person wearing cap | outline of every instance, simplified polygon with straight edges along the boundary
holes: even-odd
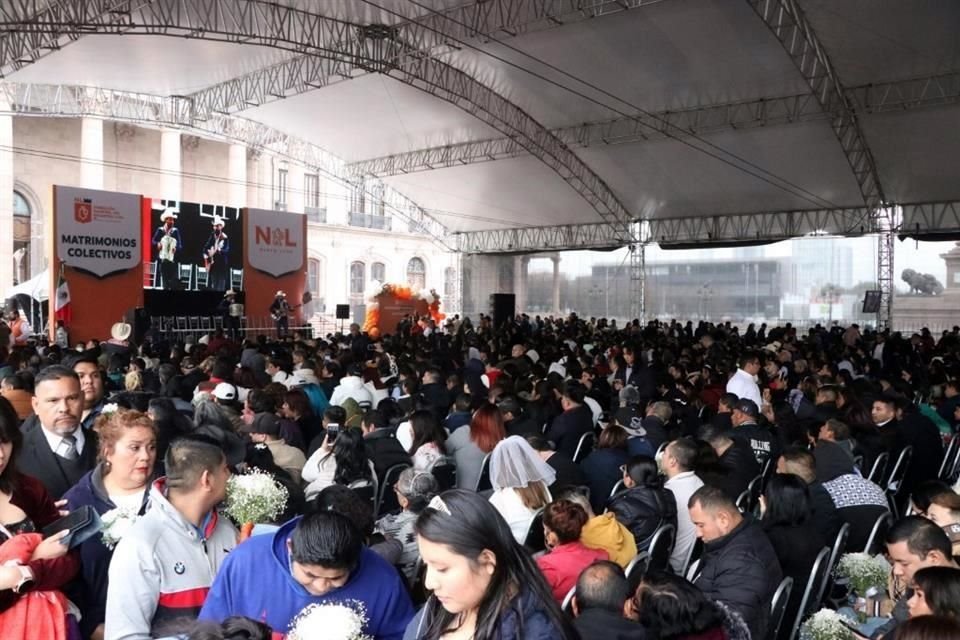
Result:
[[[223,230],[225,222],[224,218],[218,215],[214,215],[212,221],[212,231],[205,243],[203,249],[204,264],[208,272],[208,289],[220,291],[226,291],[229,287],[229,259],[230,245],[228,236]]]
[[[212,399],[238,432],[243,429],[245,425],[241,413],[242,408],[239,403],[237,387],[231,383],[227,382],[218,382],[214,388],[212,394]]]
[[[287,444],[280,435],[280,420],[274,413],[263,412],[255,415],[249,429],[251,442],[264,444],[271,450],[275,464],[288,472],[297,484],[301,479],[301,472],[306,462],[305,454],[300,450]]]
[[[726,386],[726,391],[735,395],[739,398],[745,398],[751,400],[759,407],[762,403],[761,393],[755,379],[761,368],[759,356],[754,352],[743,352],[738,361],[738,369],[729,379]]]
[[[155,250],[156,268],[154,286],[165,289],[177,289],[179,284],[177,256],[182,252],[183,244],[180,230],[174,225],[178,217],[173,209],[167,208],[160,216],[161,225],[156,229],[152,239],[152,244]]]
[[[226,291],[223,298],[219,303],[217,307],[217,312],[221,315],[223,324],[223,329],[231,339],[237,339],[240,334],[240,315],[234,315],[231,309],[237,302],[237,293],[231,288]],[[211,352],[216,352],[211,349]]]
[[[289,315],[291,308],[286,299],[286,292],[279,290],[275,293],[275,297],[269,308],[269,311],[275,322],[277,337],[282,338],[286,336],[289,326]]]
[[[753,451],[758,463],[763,466],[768,459],[775,458],[779,455],[779,443],[770,430],[758,424],[760,412],[758,407],[752,400],[743,398],[734,405],[731,417],[733,428],[731,436],[747,443]]]

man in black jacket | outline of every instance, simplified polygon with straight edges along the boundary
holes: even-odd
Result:
[[[380,411],[373,409],[368,411],[362,416],[361,425],[367,457],[373,462],[378,478],[382,481],[387,470],[394,465],[401,464],[412,465],[411,457],[403,448],[401,444],[387,428],[388,424],[386,419]]]
[[[810,524],[819,531],[825,541],[833,541],[842,525],[843,521],[829,493],[817,479],[816,457],[809,450],[798,447],[790,447],[784,451],[777,461],[776,472],[783,474],[794,474],[801,478],[807,485],[809,490],[812,513]],[[853,473],[852,465],[848,472]]]
[[[722,477],[713,480],[714,484],[727,493],[732,500],[736,500],[739,495],[748,488],[750,482],[763,471],[755,458],[752,450],[744,441],[731,438],[728,432],[721,431],[712,425],[703,425],[698,433],[698,438],[710,444],[718,458],[719,465],[723,473]]]
[[[542,434],[542,428],[531,418],[524,414],[521,403],[517,397],[511,394],[505,394],[498,398],[497,405],[503,417],[505,429],[507,436],[517,435],[525,438],[532,435],[536,436]]]
[[[555,418],[546,436],[548,440],[554,444],[555,450],[573,458],[581,437],[585,434],[593,431],[593,415],[589,407],[584,404],[584,388],[577,383],[569,382],[562,387],[561,406],[564,412]]]
[[[733,427],[732,436],[743,440],[750,445],[758,462],[762,467],[768,459],[776,459],[780,452],[780,447],[777,440],[769,429],[758,424],[760,412],[755,402],[749,399],[741,399],[734,405],[731,417],[731,423]]]
[[[32,402],[34,413],[22,426],[23,446],[16,462],[19,470],[38,479],[55,499],[59,498],[95,466],[98,452],[98,443],[95,431],[85,431],[79,427],[84,404],[84,397],[78,376],[74,371],[61,365],[52,365],[42,370],[36,377],[35,392]]]
[[[625,617],[632,605],[629,601],[629,584],[620,566],[610,561],[601,561],[593,564],[582,571],[576,584],[576,593],[571,604],[575,615],[574,625],[582,638],[604,638],[608,640],[643,640],[646,636],[644,628],[639,624]]]
[[[751,517],[740,514],[732,500],[721,490],[715,487],[703,486],[692,495],[688,505],[691,518],[704,545],[704,550],[692,581],[708,599],[720,601],[738,612],[747,624],[754,638],[765,638],[769,619],[770,601],[783,577],[776,553],[760,526]]]

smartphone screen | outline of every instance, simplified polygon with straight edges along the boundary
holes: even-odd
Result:
[[[327,436],[328,440],[332,442],[339,436],[340,426],[336,424],[329,424],[327,427]]]

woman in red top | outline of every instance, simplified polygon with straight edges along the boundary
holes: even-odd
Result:
[[[566,595],[575,585],[582,570],[596,561],[609,559],[607,552],[600,549],[591,549],[583,545],[580,541],[581,532],[589,517],[581,506],[567,500],[558,500],[547,505],[542,513],[546,545],[551,551],[536,560],[557,601],[562,603]]]

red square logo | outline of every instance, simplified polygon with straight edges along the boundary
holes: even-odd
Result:
[[[74,213],[75,219],[78,223],[85,224],[92,221],[92,201],[88,200],[81,201],[75,201],[74,206]]]

